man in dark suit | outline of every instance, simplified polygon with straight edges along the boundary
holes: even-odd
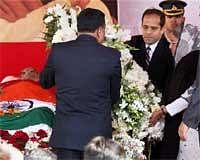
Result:
[[[104,39],[105,33],[105,16],[101,11],[94,9],[88,8],[80,12],[77,20],[79,36],[76,40],[64,43],[54,44],[46,65],[40,76],[40,82],[43,88],[48,88],[56,85],[57,94],[57,101],[56,108],[55,123],[49,145],[56,149],[59,160],[82,159],[84,147],[94,136],[103,136],[110,139],[112,135],[111,116],[111,106],[118,101],[120,93],[121,72],[120,53],[114,49],[106,47],[100,44]]]
[[[142,22],[141,27],[142,35],[133,36],[130,42],[128,42],[130,45],[135,47],[140,50],[134,50],[132,51],[133,59],[146,71],[147,71],[150,79],[157,89],[164,95],[165,91],[165,87],[168,81],[171,77],[174,67],[174,59],[170,50],[168,41],[166,39],[163,35],[163,27],[165,23],[165,16],[160,10],[156,9],[152,8],[154,9],[149,9],[145,10],[142,16]],[[156,145],[152,147],[152,158],[155,156],[159,145]],[[148,48],[150,47],[151,49]]]
[[[134,50],[132,51],[133,59],[146,71],[147,71],[150,79],[155,86],[160,92],[164,93],[164,90],[166,83],[172,72],[174,67],[174,59],[169,48],[169,44],[163,35],[163,27],[165,23],[165,17],[163,13],[159,10],[155,9],[147,9],[143,14],[142,19],[142,23],[141,27],[142,35],[133,36],[130,42],[128,42],[130,45],[135,47],[140,50]]]

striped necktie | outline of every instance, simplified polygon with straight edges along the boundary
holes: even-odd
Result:
[[[149,66],[150,60],[150,53],[151,49],[149,45],[146,49],[145,56],[146,56],[146,60],[145,60],[147,65]]]

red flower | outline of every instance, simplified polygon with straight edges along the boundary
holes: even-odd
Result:
[[[48,143],[46,142],[41,142],[39,146],[41,148],[48,148]]]
[[[9,140],[9,143],[12,144],[12,145],[20,150],[24,150],[25,145],[29,139],[29,137],[25,132],[21,131],[16,131],[18,132],[14,132],[16,133],[12,136],[11,137]]]
[[[46,132],[44,130],[40,129],[36,134],[39,138],[37,139],[41,139],[44,138],[48,136]]]
[[[39,140],[35,137],[31,137],[30,140],[34,142],[37,142]]]
[[[0,130],[0,137],[4,140],[9,140],[11,136],[7,130]]]

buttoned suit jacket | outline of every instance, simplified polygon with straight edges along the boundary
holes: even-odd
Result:
[[[56,87],[56,98],[57,96],[56,109],[55,122],[50,140],[50,147],[72,149],[83,151],[86,144],[95,136],[103,136],[108,138],[112,137],[111,115],[111,106],[119,100],[120,90],[121,70],[120,57],[120,53],[114,49],[106,47],[98,43],[94,37],[87,35],[81,35],[76,40],[68,42],[56,44],[53,45],[52,51],[48,58],[46,65],[40,76],[40,82],[43,88],[48,88],[55,85]]]

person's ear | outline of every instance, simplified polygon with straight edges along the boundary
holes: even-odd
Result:
[[[98,42],[102,43],[100,42],[102,42],[102,38],[104,37],[103,32],[103,28],[101,27],[99,27],[96,31],[97,38]]]
[[[99,37],[101,32],[99,28],[97,29],[96,30],[96,35],[98,39]]]

